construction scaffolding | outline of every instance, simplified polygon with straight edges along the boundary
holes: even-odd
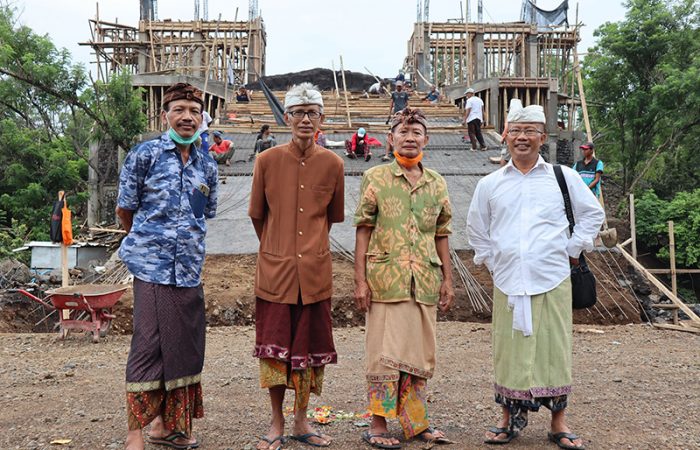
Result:
[[[538,29],[537,25],[521,22],[493,24],[456,22],[438,23],[416,23],[408,45],[408,54],[405,65],[420,90],[427,90],[431,84],[442,87],[453,98],[458,97],[467,85],[473,87],[485,102],[485,120],[488,125],[502,128],[510,98],[521,98],[525,104],[541,104],[552,117],[555,128],[557,110],[559,106],[572,104],[565,93],[570,92],[572,85],[572,70],[578,36],[575,28],[551,27],[546,30]]]
[[[159,130],[163,128],[158,117],[163,93],[168,86],[180,81],[188,82],[205,92],[205,107],[213,117],[220,115],[225,105],[235,94],[235,89],[240,85],[251,83],[265,75],[266,35],[263,19],[258,17],[248,21],[198,20],[194,21],[140,20],[137,27],[100,20],[99,12],[91,21],[91,41],[79,43],[93,48],[98,79],[107,82],[113,74],[125,71],[131,74],[134,86],[143,88],[149,122],[149,130]]]

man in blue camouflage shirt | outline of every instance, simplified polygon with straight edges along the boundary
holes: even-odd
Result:
[[[130,450],[145,449],[141,428],[152,423],[147,441],[177,448],[196,447],[199,443],[192,437],[192,419],[203,417],[201,381],[205,342],[205,311],[201,275],[205,252],[206,219],[215,217],[217,202],[217,164],[211,157],[199,151],[195,143],[199,135],[203,104],[201,91],[186,83],[177,83],[164,93],[161,117],[170,130],[159,138],[139,144],[128,153],[120,177],[117,214],[127,234],[118,252],[120,257],[134,277],[133,335],[126,370],[128,433],[125,447]]]

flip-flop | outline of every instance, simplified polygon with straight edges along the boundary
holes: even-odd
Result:
[[[161,438],[156,438],[151,436],[147,436],[147,441],[152,444],[166,446],[171,448],[184,450],[189,449],[194,449],[199,447],[199,443],[196,441],[190,444],[179,444],[174,441],[179,438],[188,439],[188,438],[184,433],[180,432],[171,432],[168,436]]]
[[[391,438],[390,433],[380,433],[372,434],[368,431],[362,432],[362,438],[364,442],[375,448],[384,449],[399,449],[402,447],[401,444],[385,444],[377,442],[370,441],[374,438]]]
[[[446,436],[430,439],[424,436],[425,432],[434,435],[439,430],[429,427],[422,432],[415,436],[424,442],[438,444],[438,445],[453,444],[454,442],[449,439]]]
[[[570,450],[585,450],[585,446],[578,446],[566,444],[561,442],[564,438],[568,439],[573,442],[580,437],[570,432],[566,432],[554,433],[548,432],[548,439],[556,444],[560,448]]]
[[[327,439],[317,433],[313,432],[312,433],[308,433],[301,435],[291,435],[290,438],[310,446],[317,447],[329,447],[331,442],[324,444],[318,444],[313,442],[312,443],[310,439],[314,437],[324,440]]]
[[[279,442],[281,443],[273,450],[279,450],[283,447],[282,446],[286,441],[286,439],[283,434],[270,439],[264,436],[260,436],[259,439],[263,441],[269,443],[268,448],[274,444],[274,442],[280,441]]]
[[[507,428],[492,427],[488,431],[496,435],[494,438],[484,440],[484,444],[495,445],[503,445],[507,444],[519,435],[517,431],[512,431]],[[497,439],[496,437],[501,434],[506,434],[506,438],[502,439]]]

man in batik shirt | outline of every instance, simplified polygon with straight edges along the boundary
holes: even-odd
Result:
[[[321,395],[325,365],[335,363],[337,359],[333,341],[331,312],[332,272],[329,236],[331,225],[344,220],[344,170],[342,158],[315,143],[314,136],[323,119],[323,100],[319,91],[308,82],[292,87],[285,97],[285,120],[291,128],[292,140],[287,144],[276,146],[257,155],[254,168],[249,213],[260,242],[255,283],[256,307],[256,339],[254,356],[260,359],[260,383],[270,394],[272,417],[269,433],[261,438],[257,449],[277,449],[284,441],[285,420],[282,407],[286,389],[295,390],[295,411],[292,438],[314,446],[329,446],[330,438],[313,430],[308,422],[306,413],[311,392]]]
[[[395,162],[366,170],[361,186],[361,196],[354,219],[356,230],[355,265],[355,300],[359,309],[366,312],[366,373],[369,409],[372,414],[370,429],[363,434],[363,439],[371,445],[381,448],[400,448],[400,442],[388,434],[386,418],[398,418],[406,439],[418,436],[422,440],[449,443],[443,432],[430,428],[426,398],[427,379],[432,377],[435,366],[437,304],[443,312],[448,309],[454,298],[448,240],[451,230],[451,209],[445,180],[436,172],[426,168],[420,163],[424,148],[428,143],[427,122],[420,110],[407,108],[393,116],[391,131],[387,138],[394,148]]]
[[[126,448],[132,450],[145,448],[141,429],[151,423],[148,442],[181,448],[198,446],[192,435],[192,419],[203,417],[201,381],[205,343],[205,309],[201,279],[201,271],[205,254],[206,219],[215,217],[217,202],[217,164],[195,146],[202,117],[202,93],[189,84],[177,83],[164,93],[161,118],[170,130],[156,139],[139,144],[128,153],[121,172],[116,212],[127,234],[120,247],[119,256],[134,277],[133,335],[126,370],[128,432]]]

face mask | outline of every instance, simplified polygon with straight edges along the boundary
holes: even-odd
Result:
[[[395,149],[394,154],[397,162],[404,167],[409,168],[416,166],[422,159],[424,154],[422,151],[416,156],[412,158],[407,157],[400,155]]]
[[[182,145],[189,145],[196,141],[200,135],[199,129],[193,136],[189,138],[185,138],[181,136],[171,127],[168,132],[170,138],[176,143]]]

